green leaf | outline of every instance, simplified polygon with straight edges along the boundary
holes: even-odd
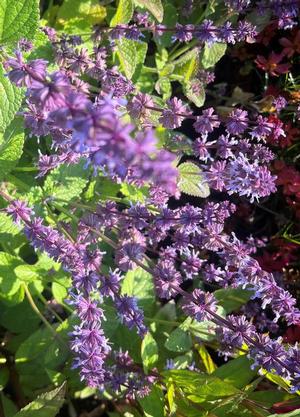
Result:
[[[197,350],[206,370],[208,374],[212,374],[217,368],[212,359],[204,344],[202,344],[197,347]]]
[[[195,74],[199,68],[199,58],[200,52],[199,48],[196,47],[182,55],[180,58],[173,62],[174,66],[175,66],[174,70],[174,74],[183,76],[185,82],[190,80],[191,78],[195,76]]]
[[[168,100],[171,96],[172,92],[172,88],[171,83],[168,77],[160,77],[155,84],[155,88],[157,92],[161,95],[164,101]]]
[[[251,291],[245,289],[237,288],[228,288],[226,289],[221,289],[214,291],[214,295],[218,301],[218,304],[222,306],[226,312],[228,314],[238,309],[245,304],[250,300],[252,295],[253,295]]]
[[[153,311],[153,307],[155,303],[155,293],[152,275],[140,267],[137,267],[136,269],[128,271],[125,276],[122,283],[121,289],[121,293],[137,297],[140,306],[142,307],[146,314],[151,314]]]
[[[0,146],[0,180],[4,178],[17,164],[22,154],[24,141],[24,134],[22,122],[20,119],[14,119],[5,131],[3,135],[3,140]]]
[[[216,43],[211,46],[205,44],[201,60],[202,66],[206,69],[214,66],[222,57],[225,53],[227,46],[226,44],[222,43]]]
[[[139,398],[138,401],[142,407],[144,414],[145,417],[163,417],[165,416],[164,411],[164,395],[162,389],[158,386],[153,384],[150,394],[146,396],[143,398]]]
[[[66,287],[59,283],[55,282],[53,282],[52,285],[52,293],[54,298],[58,303],[63,304],[68,295],[68,291]]]
[[[111,21],[109,25],[113,27],[117,25],[122,24],[128,23],[131,19],[133,15],[134,9],[133,1],[131,0],[119,0],[118,6],[116,12]]]
[[[44,184],[44,191],[46,195],[53,196],[65,200],[70,200],[80,195],[87,183],[90,172],[89,169],[84,169],[84,161],[82,160],[81,162],[75,165],[63,165],[53,170],[47,177]]]
[[[90,31],[92,26],[101,23],[105,19],[106,15],[106,11],[105,7],[99,4],[99,0],[64,0],[62,4],[58,10],[56,20],[56,28],[63,30],[64,33],[80,33]]]
[[[20,280],[26,282],[32,282],[38,279],[39,279],[39,274],[38,274],[34,265],[24,264],[20,265],[19,265],[14,268],[14,272],[18,278]]]
[[[66,384],[64,383],[59,387],[49,392],[39,395],[34,401],[30,403],[19,411],[14,417],[55,417],[63,404],[66,391]]]
[[[185,162],[178,166],[179,175],[179,179],[178,186],[181,191],[186,194],[198,197],[205,198],[210,195],[210,191],[206,181],[205,183],[203,178],[201,169],[195,163],[191,162]]]
[[[135,0],[135,3],[139,6],[145,8],[152,13],[152,15],[159,21],[157,22],[162,22],[164,15],[164,11],[163,6],[161,0]]]
[[[136,81],[139,77],[143,68],[143,67],[147,53],[148,48],[148,44],[145,42],[137,42],[135,43],[136,51],[136,68],[133,77],[133,82],[137,82]]]
[[[164,4],[164,14],[162,24],[169,28],[171,27],[175,27],[175,25],[178,20],[178,11],[175,5],[170,3],[166,3],[168,4]],[[172,35],[173,35],[171,31],[166,31],[168,32],[164,32],[161,36],[154,36],[154,39],[157,44],[160,48],[164,47],[164,48],[168,47],[172,45]]]
[[[191,80],[184,83],[183,84],[183,91],[186,97],[191,101],[198,107],[202,107],[205,101],[206,96],[205,94],[205,90],[201,81],[195,78]]]
[[[123,182],[119,191],[126,197],[127,197],[128,201],[136,203],[137,202],[139,202],[144,203],[146,198],[148,195],[148,189],[145,187],[138,187],[131,184],[125,183]]]
[[[14,270],[18,266],[23,264],[22,260],[9,254],[4,252],[0,252],[0,290],[3,295],[7,298],[9,298],[16,293],[19,289],[22,283],[18,278]]]
[[[54,61],[54,50],[53,46],[48,37],[45,33],[40,30],[38,30],[35,35],[33,42],[34,47],[26,56],[27,60],[40,59],[44,59],[48,61],[49,63],[48,71],[54,69],[52,70],[57,69],[57,68],[56,64],[52,61]]]
[[[13,401],[9,398],[3,394],[3,392],[0,393],[3,405],[4,413],[5,417],[13,417],[17,411],[17,408]]]
[[[4,69],[0,63],[0,132],[4,132],[7,127],[14,118],[16,113],[21,105],[22,99],[24,92],[22,88],[19,88],[13,85],[8,78],[4,74]],[[1,144],[1,137],[0,142]]]
[[[156,342],[150,332],[148,332],[145,336],[142,342],[141,347],[141,355],[145,372],[147,373],[148,370],[153,368],[153,367],[158,360],[158,347]]]
[[[0,212],[0,234],[4,234],[5,233],[15,236],[19,234],[20,234],[20,229],[13,221],[11,217],[7,214],[3,212]]]
[[[230,360],[214,371],[212,375],[216,376],[229,383],[237,388],[242,388],[250,383],[257,373],[255,370],[251,370],[251,361],[244,355],[231,360]]]
[[[22,302],[10,307],[6,306],[5,309],[1,309],[0,322],[2,326],[12,332],[17,334],[24,333],[29,335],[35,331],[39,325],[41,320],[40,319],[30,305],[26,298]],[[18,320],[15,318],[18,317]]]
[[[192,345],[192,341],[190,336],[189,333],[179,327],[173,331],[169,336],[164,345],[168,350],[176,352],[185,352],[191,349]]]
[[[198,397],[205,397],[208,399],[212,399],[218,397],[225,397],[234,395],[240,392],[238,389],[231,385],[212,375],[200,374],[192,371],[186,370],[170,370],[168,371],[164,371],[163,374],[168,380],[171,380],[187,394],[191,394]]]
[[[5,44],[16,41],[21,38],[26,37],[24,38],[32,39],[38,26],[39,12],[39,0],[1,0],[0,5],[0,44]]]
[[[116,52],[117,56],[120,62],[121,69],[122,69],[128,79],[131,79],[136,70],[137,64],[137,55],[136,42],[125,38],[123,38],[115,42],[117,47]]]

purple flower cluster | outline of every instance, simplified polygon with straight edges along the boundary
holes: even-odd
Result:
[[[13,68],[7,73],[10,80],[19,86],[26,85],[28,105],[24,112],[25,124],[33,134],[38,136],[48,134],[52,135],[57,154],[49,156],[42,154],[39,164],[41,176],[62,163],[74,164],[82,157],[93,167],[95,171],[100,170],[115,178],[141,184],[150,181],[163,189],[170,194],[176,192],[176,170],[172,165],[175,156],[165,150],[158,151],[156,147],[156,139],[152,130],[148,129],[145,133],[138,133],[134,139],[131,135],[134,130],[134,125],[122,123],[118,100],[110,98],[112,94],[117,97],[128,93],[118,84],[123,79],[126,85],[126,78],[115,73],[115,82],[108,81],[111,73],[107,72],[103,82],[104,88],[110,95],[99,96],[97,101],[93,103],[86,94],[77,90],[73,83],[77,72],[82,72],[90,65],[85,51],[76,54],[70,65],[71,58],[68,54],[69,72],[57,71],[51,74],[46,73],[46,62],[42,60],[35,60],[24,63],[21,53],[17,50],[15,58],[11,58],[6,61],[6,68]]]
[[[74,367],[79,369],[81,377],[89,386],[99,388],[110,381],[105,365],[105,361],[111,350],[109,343],[101,327],[101,323],[105,318],[104,313],[100,306],[101,296],[110,297],[115,300],[116,309],[122,323],[126,324],[130,329],[135,325],[142,337],[147,331],[143,321],[143,313],[137,305],[137,300],[133,297],[119,295],[120,286],[119,282],[121,278],[118,271],[110,271],[107,276],[97,273],[101,265],[103,253],[97,250],[91,251],[88,243],[70,241],[54,229],[44,225],[42,219],[34,216],[32,210],[22,201],[12,201],[6,210],[13,218],[16,223],[24,225],[24,231],[34,248],[44,252],[56,261],[61,263],[64,269],[72,275],[74,290],[71,294],[70,304],[72,304],[80,321],[80,325],[76,325],[71,335],[71,347],[75,355]]]

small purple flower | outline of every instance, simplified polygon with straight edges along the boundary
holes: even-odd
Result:
[[[207,320],[211,320],[212,318],[211,312],[214,313],[217,311],[216,305],[216,301],[213,295],[207,292],[205,292],[199,289],[195,289],[192,293],[185,296],[183,302],[182,308],[185,313],[189,316],[200,322]]]
[[[202,115],[197,117],[196,121],[193,125],[193,126],[198,133],[200,133],[204,134],[212,132],[214,129],[219,127],[220,126],[220,122],[217,115],[213,113],[215,112],[213,108],[209,108],[204,110],[203,109]]]
[[[115,297],[117,293],[118,295],[120,288],[121,274],[119,270],[118,269],[114,270],[114,271],[110,269],[109,273],[106,275],[100,275],[99,278],[101,283],[100,290],[101,295],[107,297],[111,297],[113,300]]]
[[[217,37],[216,35],[217,29],[215,25],[214,27],[213,21],[209,20],[204,20],[202,24],[197,26],[195,29],[195,36],[200,42],[204,42],[210,45],[217,41]]]
[[[70,84],[66,76],[61,73],[62,72],[57,71],[50,75],[50,81],[45,81],[43,85],[35,87],[34,89],[31,89],[30,99],[38,106],[48,111],[52,111],[65,106],[66,102],[66,97],[70,90]]]
[[[131,297],[127,295],[124,295],[116,298],[115,303],[118,315],[122,323],[126,325],[130,329],[136,326],[138,334],[142,337],[147,333],[147,329],[144,323],[144,316],[143,311],[139,308],[137,304],[137,300],[135,297]]]
[[[199,159],[205,162],[212,159],[212,158],[209,151],[211,147],[213,147],[215,141],[213,141],[207,142],[207,135],[204,134],[200,137],[196,138],[192,145],[194,153]]]
[[[286,99],[282,96],[279,96],[273,100],[273,104],[275,107],[277,112],[279,112],[286,107],[288,103]]]
[[[229,115],[226,121],[226,125],[227,131],[231,134],[237,135],[242,133],[247,129],[249,120],[247,111],[246,111],[239,109],[234,109]]]
[[[42,59],[38,59],[25,63],[22,56],[21,52],[17,50],[15,53],[16,57],[7,59],[5,63],[5,68],[12,68],[8,73],[8,77],[12,83],[20,87],[23,86],[34,88],[39,87],[43,84],[46,76],[46,71],[47,61]]]
[[[21,224],[23,222],[29,222],[31,219],[32,214],[33,216],[33,209],[29,208],[26,202],[19,200],[15,200],[6,208],[6,212],[10,215],[11,215],[13,219],[17,224]]]
[[[184,42],[188,42],[192,40],[193,39],[193,35],[194,25],[190,24],[186,25],[182,25],[178,23],[176,23],[176,30],[173,36],[172,35],[172,40],[175,41]]]
[[[183,121],[190,113],[190,112],[185,104],[183,104],[182,100],[181,100],[176,97],[173,98],[167,101],[167,109],[164,109],[160,118],[159,119],[160,122],[165,128],[170,129],[174,129],[180,127]]]

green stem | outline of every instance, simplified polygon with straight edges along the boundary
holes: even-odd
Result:
[[[38,316],[45,325],[53,335],[56,339],[59,339],[64,345],[65,343],[60,337],[58,334],[52,326],[43,315],[38,308],[33,299],[28,287],[25,283],[23,283],[23,287],[27,298],[30,305],[33,310]]]
[[[38,296],[41,301],[43,302],[47,309],[49,309],[51,312],[59,322],[63,323],[63,319],[56,313],[48,303],[47,299],[41,294],[38,295]]]
[[[188,44],[183,47],[176,52],[169,56],[169,62],[172,62],[178,57],[187,51],[191,50],[190,49],[198,44],[198,42],[197,40],[193,40]]]

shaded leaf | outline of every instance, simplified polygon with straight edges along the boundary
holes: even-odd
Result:
[[[164,395],[161,388],[159,386],[153,385],[150,394],[148,395],[143,398],[139,398],[138,401],[142,407],[145,417],[163,417],[165,416],[164,411]]]
[[[250,383],[257,373],[256,371],[251,369],[251,361],[244,355],[231,360],[230,360],[214,371],[213,375],[229,383],[237,388],[242,388],[246,386],[246,385]]]
[[[57,388],[52,391],[39,395],[36,399],[23,408],[17,413],[16,413],[14,417],[55,417],[63,404],[66,391],[66,383]]]

